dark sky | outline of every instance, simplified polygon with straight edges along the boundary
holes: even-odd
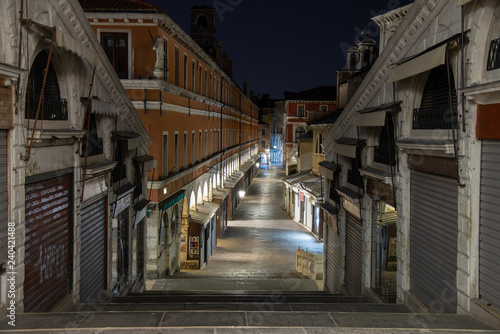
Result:
[[[368,21],[372,17],[413,2],[409,0],[349,0],[345,1],[327,0],[288,1],[282,0],[147,0],[163,8],[177,24],[188,33],[190,32],[190,15],[189,8],[196,5],[206,5],[218,8],[217,39],[223,42],[223,51],[227,51],[234,62],[233,79],[242,87],[244,81],[248,81],[248,88],[258,94],[270,93],[272,98],[283,98],[283,91],[298,91],[312,88],[322,85],[336,85],[336,71],[345,64],[345,50],[353,45]],[[378,27],[373,22],[367,26],[374,36],[378,33]]]

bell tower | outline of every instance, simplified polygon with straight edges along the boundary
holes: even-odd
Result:
[[[191,16],[191,36],[195,42],[199,44],[202,49],[214,59],[216,59],[216,24],[217,12],[213,7],[205,6],[195,6],[190,8]]]

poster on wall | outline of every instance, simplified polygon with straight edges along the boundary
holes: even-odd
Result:
[[[189,255],[194,257],[198,256],[199,252],[199,236],[190,236],[189,243]]]

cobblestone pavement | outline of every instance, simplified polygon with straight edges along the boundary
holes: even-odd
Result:
[[[283,208],[282,179],[285,175],[284,168],[271,168],[269,169],[260,169],[239,205],[222,238],[218,240],[216,250],[204,268],[200,270],[184,270],[166,279],[148,281],[147,289],[160,290],[284,290],[318,290],[322,283],[310,280],[295,271],[295,252],[298,247],[305,249],[312,253],[323,253],[323,244],[319,242],[300,224],[292,220]]]

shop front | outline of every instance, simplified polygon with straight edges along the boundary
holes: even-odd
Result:
[[[227,210],[228,202],[229,190],[221,188],[213,188],[213,197],[212,202],[218,204],[220,208],[218,211],[217,221],[216,228],[216,232],[217,238],[221,238],[225,231],[227,227],[228,221],[228,208]]]
[[[73,255],[72,239],[73,235],[72,221],[73,207],[72,203],[73,175],[61,171],[56,177],[54,172],[32,177],[26,177],[25,196],[25,249],[24,312],[48,312],[58,305],[70,294],[72,276],[71,259]]]
[[[188,232],[187,235],[187,258],[186,269],[201,269],[205,265],[215,249],[214,238],[216,241],[217,235],[216,231],[217,223],[217,211],[220,205],[206,201],[204,204],[197,207],[191,214]]]

